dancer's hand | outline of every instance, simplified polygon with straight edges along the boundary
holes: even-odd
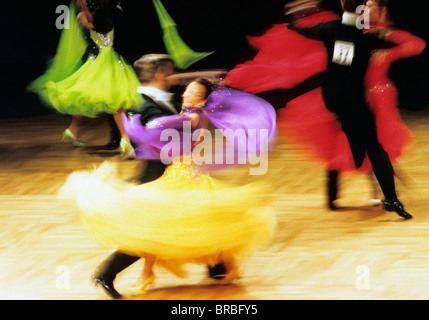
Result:
[[[79,13],[79,20],[83,27],[87,28],[92,29],[94,28],[92,15],[91,15],[86,12],[83,12]]]

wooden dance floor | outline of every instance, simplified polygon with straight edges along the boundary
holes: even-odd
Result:
[[[294,150],[294,146],[286,144],[281,138],[270,160],[270,178],[278,187],[275,197],[274,208],[278,222],[274,237],[244,265],[242,278],[227,286],[216,285],[207,276],[203,265],[189,265],[189,277],[182,280],[162,269],[155,269],[157,278],[146,294],[137,296],[127,295],[127,288],[138,280],[143,263],[142,259],[120,274],[115,283],[117,289],[128,299],[155,300],[220,300],[236,300],[393,299],[429,299],[429,110],[413,112],[403,111],[403,118],[417,138],[414,148],[396,164],[398,196],[415,219],[404,220],[394,213],[384,212],[381,207],[372,205],[373,190],[368,176],[347,176],[342,179],[340,210],[332,212],[325,207],[325,168],[303,161]],[[68,126],[70,118],[49,114],[36,117],[0,121],[0,299],[39,300],[100,300],[109,299],[101,289],[92,287],[90,278],[97,265],[108,256],[109,252],[100,248],[81,227],[75,211],[57,198],[57,192],[72,171],[89,168],[106,160],[118,162],[121,176],[126,179],[136,174],[143,163],[136,160],[121,160],[117,151],[102,151],[101,147],[108,142],[109,130],[107,118],[84,119],[80,138],[89,144],[85,148],[76,148],[60,142],[62,131]]]

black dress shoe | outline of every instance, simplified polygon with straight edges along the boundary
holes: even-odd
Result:
[[[227,270],[226,269],[225,265],[221,262],[217,264],[212,266],[208,266],[208,269],[209,277],[216,280],[219,280],[224,278]]]
[[[332,211],[334,211],[338,209],[338,208],[333,201],[328,201],[328,208]]]
[[[383,206],[384,210],[391,212],[396,212],[397,214],[405,219],[411,219],[412,217],[413,216],[406,212],[403,205],[399,200],[395,199],[388,199],[383,202]]]
[[[109,143],[106,145],[104,147],[105,150],[115,150],[119,148],[120,144],[120,140],[111,140],[110,143]]]
[[[108,281],[106,280],[101,276],[97,276],[93,278],[94,284],[94,285],[98,285],[102,287],[108,295],[114,299],[118,299],[122,298],[121,294],[114,288],[113,283],[112,281]]]

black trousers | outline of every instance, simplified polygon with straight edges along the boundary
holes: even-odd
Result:
[[[138,178],[139,182],[141,183],[145,183],[153,181],[157,179],[162,176],[166,169],[167,165],[158,160],[147,160],[146,163],[146,168]]]
[[[110,128],[110,143],[119,142],[121,139],[121,134],[119,129],[117,125],[113,115],[109,114],[108,116],[108,120]]]
[[[371,163],[374,174],[378,181],[386,200],[387,199],[397,199],[394,177],[394,171],[389,157],[387,153],[378,141],[369,144],[367,152],[369,158]]]
[[[368,140],[366,151],[372,167],[375,176],[386,199],[397,199],[394,177],[394,171],[389,157],[387,153],[379,142],[376,136],[371,136]],[[328,200],[333,201],[337,199],[338,195],[338,183],[339,173],[335,170],[328,170],[328,177],[327,185],[328,193]]]
[[[116,251],[107,258],[98,268],[97,272],[97,276],[104,278],[106,281],[111,282],[116,278],[116,275],[140,259],[140,257],[126,254],[119,251]]]

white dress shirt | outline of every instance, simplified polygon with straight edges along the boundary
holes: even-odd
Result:
[[[179,114],[178,113],[172,102],[173,94],[153,87],[148,87],[140,86],[137,88],[137,92],[141,94],[144,94],[148,96],[156,102],[159,106],[172,112],[175,114]]]

